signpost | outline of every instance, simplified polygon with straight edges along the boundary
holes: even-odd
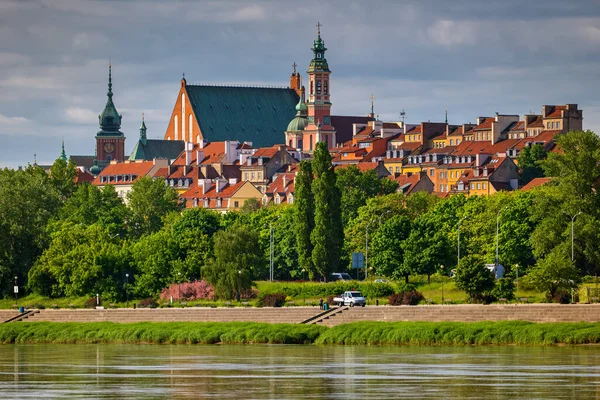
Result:
[[[352,254],[352,268],[357,270],[356,271],[357,279],[358,281],[358,277],[359,271],[360,269],[364,268],[364,254],[361,252],[355,252],[353,253]]]

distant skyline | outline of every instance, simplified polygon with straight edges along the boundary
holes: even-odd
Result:
[[[477,0],[343,1],[169,1],[1,0],[0,11],[0,167],[15,167],[32,163],[36,152],[38,164],[51,164],[60,154],[63,137],[67,155],[93,155],[99,115],[106,102],[108,63],[112,60],[114,103],[123,117],[122,130],[125,134],[127,155],[137,141],[143,111],[150,138],[163,138],[176,98],[183,72],[189,83],[287,86],[294,61],[305,80],[318,21],[322,24],[321,35],[328,49],[326,55],[331,71],[332,115],[367,115],[370,111],[372,92],[375,96],[375,112],[384,121],[400,121],[400,111],[405,110],[407,123],[444,120],[446,107],[450,124],[474,122],[479,115],[540,113],[543,104],[577,103],[583,111],[584,128],[600,132],[600,1],[528,0],[481,1]]]

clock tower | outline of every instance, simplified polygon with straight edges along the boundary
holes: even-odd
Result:
[[[329,149],[336,146],[335,138],[336,130],[331,124],[330,110],[331,106],[330,97],[330,76],[331,72],[325,57],[326,48],[320,34],[321,23],[317,23],[318,36],[313,45],[313,58],[310,63],[307,73],[309,78],[308,99],[307,106],[308,110],[308,125],[304,128],[303,149],[306,151],[313,152],[317,142],[326,141]]]
[[[112,90],[112,68],[109,64],[109,74],[107,100],[104,110],[99,116],[99,124],[101,129],[96,133],[97,157],[98,165],[103,168],[113,160],[121,162],[125,160],[124,156],[125,152],[124,145],[125,139],[124,135],[120,130],[122,117],[117,111],[112,99],[113,95]]]

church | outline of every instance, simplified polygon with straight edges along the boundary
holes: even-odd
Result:
[[[289,87],[230,86],[222,85],[191,85],[183,77],[176,102],[164,138],[169,141],[184,141],[196,144],[229,140],[251,144],[254,148],[267,147],[283,143],[300,151],[311,153],[318,142],[325,141],[330,149],[352,138],[352,123],[366,124],[370,117],[331,116],[331,104],[330,70],[325,55],[327,49],[321,35],[321,25],[317,24],[317,37],[312,46],[313,56],[308,68],[308,91],[302,86],[302,77],[296,70],[296,63],[290,78]],[[342,133],[336,128],[337,120],[343,128]]]

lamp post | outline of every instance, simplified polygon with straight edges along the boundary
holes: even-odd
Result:
[[[580,211],[576,214],[572,216],[566,212],[564,211],[562,213],[571,218],[571,249],[572,247],[571,261],[574,262],[574,222],[577,216],[578,216],[583,213]]]
[[[273,222],[269,222],[270,234],[270,276],[269,278],[271,282],[274,280],[274,231]],[[278,215],[277,219],[280,217]]]
[[[128,296],[129,286],[128,281],[129,275],[130,274],[126,273],[126,301],[127,309],[129,304],[128,305],[129,300]]]
[[[236,292],[237,297],[237,301],[240,302],[241,298],[241,277],[242,271],[240,270],[238,270],[238,287]]]
[[[457,268],[459,267],[460,261],[460,231],[461,223],[467,218],[466,216],[459,220],[457,228]]]
[[[382,217],[387,214],[391,212],[391,210],[388,210],[386,211],[379,216],[379,226],[381,226],[382,221]]]
[[[518,297],[519,286],[518,279],[519,275],[518,274],[518,269],[519,265],[517,264],[515,264],[516,274],[516,289],[517,299]]]
[[[497,216],[496,236],[496,257],[495,261],[496,267],[499,263],[499,221],[500,213],[507,208],[508,208],[508,206],[504,206],[503,208],[498,211]]]
[[[442,265],[440,265],[440,268],[442,272],[442,304],[444,304],[444,266]]]
[[[373,219],[367,224],[366,231],[365,250],[365,279],[367,278],[368,272],[367,274],[368,266],[368,230],[370,225],[374,222],[375,222],[375,219]]]
[[[18,277],[16,276],[14,277],[15,281],[14,288],[15,299],[15,303],[18,307]]]

